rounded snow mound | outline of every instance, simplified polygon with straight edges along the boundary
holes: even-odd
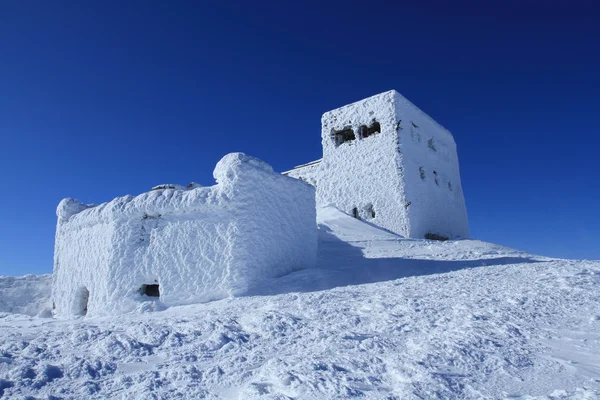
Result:
[[[82,203],[77,200],[70,198],[66,198],[61,200],[57,208],[56,214],[58,218],[64,221],[68,220],[70,217],[88,208],[92,207],[92,205]]]
[[[273,171],[272,167],[265,162],[259,159],[240,152],[226,154],[217,164],[213,172],[213,177],[215,178],[216,182],[220,184],[237,180],[237,178],[245,173],[256,170],[260,170],[265,172],[272,173]]]

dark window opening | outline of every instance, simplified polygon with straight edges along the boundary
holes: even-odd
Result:
[[[357,207],[354,207],[352,211],[352,216],[357,219],[360,219]]]
[[[158,284],[145,284],[141,286],[140,292],[143,296],[144,295],[151,297],[160,297],[159,286]]]
[[[446,241],[450,239],[449,238],[445,236],[440,235],[436,233],[433,233],[429,232],[424,235],[425,239],[432,240],[442,241]]]
[[[381,131],[381,127],[379,122],[375,121],[373,121],[373,123],[368,127],[364,125],[362,125],[359,129],[359,133],[361,137],[363,139],[368,137],[376,133],[380,133]]]
[[[354,131],[349,127],[347,127],[340,131],[333,131],[332,135],[334,139],[336,147],[346,142],[349,142],[355,140],[356,138]]]

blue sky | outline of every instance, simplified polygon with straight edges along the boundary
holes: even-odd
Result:
[[[514,2],[415,1],[411,2],[297,2],[145,2],[9,1],[0,3],[0,176],[4,189],[0,201],[0,275],[51,272],[57,203],[65,196],[97,204],[125,194],[138,194],[161,182],[211,184],[214,164],[227,152],[242,151],[263,159],[280,171],[321,157],[320,116],[325,111],[394,88],[451,131],[457,143],[472,237],[540,254],[568,258],[600,259],[600,179],[597,164],[600,70],[597,13],[590,3]]]

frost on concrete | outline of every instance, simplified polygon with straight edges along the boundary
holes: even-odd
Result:
[[[125,196],[97,206],[87,206],[70,199],[62,200],[57,209],[58,220],[56,238],[53,283],[53,298],[58,316],[111,314],[158,307],[141,304],[157,299],[144,290],[145,285],[157,285],[161,306],[181,305],[243,294],[262,279],[282,275],[298,269],[313,267],[316,257],[316,230],[315,189],[310,185],[275,173],[267,163],[241,153],[231,153],[220,159],[213,174],[218,184],[210,187],[168,185],[137,196]]]
[[[460,177],[456,145],[450,133],[396,91],[392,90],[325,113],[322,118],[322,133],[323,159],[303,165],[283,173],[312,184],[317,188],[317,205],[324,206],[331,204],[351,215],[407,237],[422,238],[428,233],[455,238],[469,236],[468,221]]]

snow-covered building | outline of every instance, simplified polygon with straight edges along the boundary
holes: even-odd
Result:
[[[125,196],[97,206],[83,204],[71,199],[65,199],[58,205],[53,282],[53,299],[57,316],[94,315],[128,312],[140,308],[179,305],[205,301],[244,293],[265,278],[282,275],[297,269],[313,267],[316,261],[317,232],[316,225],[315,189],[309,185],[274,172],[268,164],[240,153],[232,153],[220,160],[213,173],[217,184],[210,187],[165,185],[138,196]]]
[[[322,117],[322,137],[323,159],[302,165],[283,173],[288,176],[303,180],[315,186],[317,190],[317,204],[321,206],[332,204],[344,212],[404,236],[412,238],[422,238],[429,233],[452,238],[469,236],[468,220],[460,178],[456,145],[451,133],[436,122],[396,91],[392,90],[325,113]]]

